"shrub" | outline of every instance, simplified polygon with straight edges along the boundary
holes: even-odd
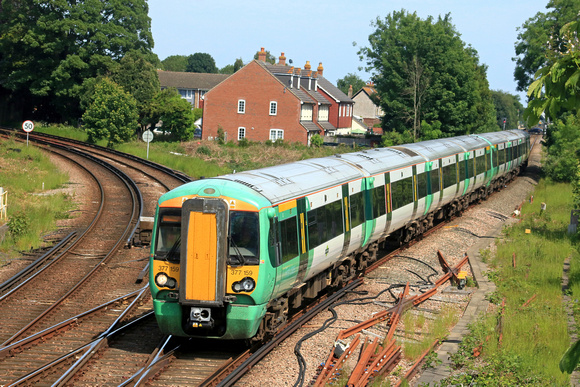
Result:
[[[15,239],[25,234],[29,231],[30,227],[30,221],[26,215],[23,211],[20,211],[10,217],[8,224],[9,231],[13,238]]]

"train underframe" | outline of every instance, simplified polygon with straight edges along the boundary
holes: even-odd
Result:
[[[345,257],[331,267],[280,297],[271,301],[268,306],[266,314],[260,325],[257,333],[251,341],[261,341],[276,334],[286,323],[292,313],[299,310],[319,296],[322,291],[332,291],[343,286],[360,275],[368,267],[377,260],[379,248],[387,248],[392,245],[397,247],[405,244],[418,237],[438,223],[459,216],[473,203],[478,203],[486,199],[495,191],[502,190],[520,171],[520,167],[494,180],[488,185],[477,189],[468,194],[456,199],[445,205],[430,212],[424,216],[411,222],[404,227],[364,247]]]

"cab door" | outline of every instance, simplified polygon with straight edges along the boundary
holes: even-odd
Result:
[[[182,208],[181,261],[179,299],[181,304],[193,305],[222,306],[225,293],[227,233],[228,204],[221,199],[209,198],[195,198],[184,201]]]

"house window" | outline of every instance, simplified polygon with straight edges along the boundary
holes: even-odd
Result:
[[[279,139],[283,139],[284,137],[284,131],[279,129],[271,129],[270,132],[270,139],[271,141],[275,141]]]
[[[303,104],[301,110],[301,116],[300,120],[303,121],[312,121],[313,119],[313,106],[310,104]]]
[[[245,130],[247,130],[243,127],[239,127],[238,130],[238,141],[244,139],[245,137]]]
[[[244,114],[245,112],[245,100],[238,100],[238,113]]]
[[[269,114],[272,115],[277,115],[277,102],[271,101],[270,104],[270,109]]]
[[[318,121],[323,122],[325,122],[329,120],[329,107],[326,105],[321,105],[320,107],[319,105]]]

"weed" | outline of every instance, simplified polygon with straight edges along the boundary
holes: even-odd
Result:
[[[30,226],[30,220],[24,211],[20,211],[11,216],[8,221],[8,225],[9,231],[11,235],[14,240],[18,239],[21,236],[29,232]]]

